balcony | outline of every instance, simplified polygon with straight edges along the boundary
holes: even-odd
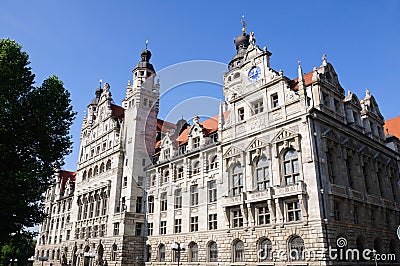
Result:
[[[306,194],[307,190],[306,189],[306,185],[303,181],[299,181],[294,184],[282,187],[275,187],[274,190],[275,193],[274,198],[279,198],[283,197],[294,196],[302,194]]]
[[[271,200],[274,193],[274,188],[270,187],[269,187],[264,190],[260,191],[254,191],[249,193],[247,197],[247,203],[255,202],[260,201]]]
[[[245,197],[245,193],[241,193],[240,195],[236,196],[224,196],[222,199],[222,206],[225,207],[234,206],[242,204],[245,200],[246,196]]]

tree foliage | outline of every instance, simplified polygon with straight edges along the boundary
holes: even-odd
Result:
[[[13,265],[22,266],[28,265],[28,259],[35,255],[34,254],[36,244],[36,240],[33,239],[33,233],[25,232],[20,234],[15,234],[11,236],[8,243],[2,246],[0,253],[0,265],[3,266]],[[14,260],[14,264],[10,263]],[[16,263],[15,261],[16,258]]]
[[[42,195],[51,183],[55,169],[62,165],[64,156],[70,153],[72,144],[69,129],[75,116],[71,105],[70,94],[64,87],[62,82],[55,75],[46,79],[41,86],[35,87],[34,82],[35,75],[31,71],[28,54],[22,51],[22,47],[10,39],[2,39],[0,43],[0,182],[0,212],[2,216],[0,220],[0,246],[8,241],[11,234],[19,232],[25,227],[30,227],[42,221],[44,217],[41,206]]]

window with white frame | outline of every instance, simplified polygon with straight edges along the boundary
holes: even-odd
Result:
[[[197,232],[198,230],[198,216],[192,216],[194,217],[190,217],[190,231],[193,232]]]
[[[182,229],[182,219],[175,219],[174,229],[174,233],[181,233]]]
[[[181,209],[182,207],[182,190],[180,189],[176,189],[174,193],[174,209]]]
[[[217,184],[215,180],[214,180],[207,182],[208,192],[208,202],[211,203],[216,202],[217,200]]]
[[[258,100],[252,103],[252,112],[254,115],[257,114],[262,113],[264,111],[263,106],[263,100],[261,99]]]
[[[298,159],[298,155],[295,149],[289,149],[284,155],[284,160],[283,164],[284,166],[284,176],[286,184],[286,185],[290,185],[300,180],[299,166]]]
[[[245,117],[244,108],[242,107],[243,108],[239,108],[237,112],[238,112],[238,121],[244,121]]]
[[[197,185],[192,185],[190,188],[190,204],[191,206],[195,206],[198,205],[198,185],[196,184]]]
[[[182,179],[183,178],[184,170],[183,166],[179,166],[181,167],[178,167],[177,172],[177,179]]]
[[[192,148],[195,149],[200,147],[200,137],[196,137],[192,139]]]
[[[258,224],[261,225],[270,224],[270,213],[269,209],[267,205],[262,206],[258,207]]]
[[[191,242],[189,245],[189,261],[192,262],[197,262],[198,260],[198,247],[197,243]]]
[[[301,237],[297,236],[293,238],[292,238],[290,242],[289,243],[290,259],[294,261],[303,260],[305,260],[305,250],[304,241]]]
[[[243,218],[242,213],[240,209],[234,209],[236,210],[232,210],[232,227],[235,228],[239,227],[243,227]]]
[[[272,108],[280,107],[279,106],[279,100],[278,95],[279,94],[275,93],[271,95],[271,104]]]
[[[148,196],[148,212],[150,213],[154,213],[154,196],[150,195],[152,196]]]
[[[165,246],[164,244],[160,244],[159,246],[158,259],[159,262],[165,262],[165,255],[166,251]]]
[[[165,235],[166,233],[167,225],[167,221],[161,221],[160,224],[160,235]]]
[[[300,202],[297,200],[293,201],[291,201],[286,203],[287,219],[288,222],[297,221],[301,220],[302,218]]]
[[[267,189],[270,185],[269,168],[268,161],[265,157],[261,157],[258,162],[256,166],[256,171],[255,171],[257,182],[257,189],[260,191]]]
[[[192,174],[195,175],[199,174],[200,172],[200,163],[199,161],[195,161],[192,166]]]
[[[211,170],[213,170],[218,168],[218,158],[216,154],[215,157],[214,155],[210,161],[209,166],[210,171]]]
[[[167,192],[163,192],[162,194],[161,192],[160,201],[160,210],[162,211],[166,211],[167,209]]]
[[[153,223],[148,223],[148,234],[149,236],[153,235],[153,227],[154,227]]]
[[[233,196],[237,196],[241,194],[243,190],[243,177],[242,168],[240,164],[238,164],[233,168],[232,175],[232,194]]]
[[[217,215],[216,213],[214,214],[209,214],[208,217],[208,229],[211,230],[216,230],[217,228]]]

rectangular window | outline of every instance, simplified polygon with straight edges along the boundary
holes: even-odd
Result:
[[[182,179],[183,178],[184,168],[183,167],[179,167],[177,171],[177,179]]]
[[[328,94],[326,93],[322,93],[322,99],[323,103],[326,107],[330,108],[330,99]]]
[[[193,232],[197,232],[198,230],[198,216],[193,216],[195,217],[191,217],[190,222],[190,231]]]
[[[232,224],[234,228],[241,227],[243,227],[243,219],[242,215],[241,210],[233,210],[232,213]]]
[[[127,187],[127,176],[124,176],[123,179],[123,187]]]
[[[261,166],[256,169],[257,183],[257,187],[259,191],[262,191],[270,187],[269,168],[267,165],[263,165],[265,166]]]
[[[86,219],[87,218],[88,210],[88,204],[86,201],[84,205],[83,219]]]
[[[141,197],[137,197],[136,202],[136,213],[142,213],[142,206],[143,198]]]
[[[217,185],[215,180],[208,182],[208,202],[211,203],[216,202],[217,200]]]
[[[164,150],[164,159],[168,160],[169,158],[170,160],[170,149],[168,148]]]
[[[85,227],[81,228],[80,234],[80,238],[83,239],[85,238],[85,228],[83,228]]]
[[[161,235],[165,235],[166,234],[167,222],[168,221],[161,221],[160,226],[160,233]]]
[[[176,189],[174,195],[174,209],[181,209],[182,207],[182,190],[180,189]]]
[[[80,228],[76,228],[75,233],[75,239],[79,239],[80,232]]]
[[[148,223],[148,234],[149,236],[153,235],[153,223]]]
[[[100,214],[100,200],[98,196],[97,197],[96,202],[96,206],[95,215],[97,218]]]
[[[69,230],[67,230],[66,239],[66,240],[70,240],[70,235],[71,231]]]
[[[114,226],[113,235],[115,236],[119,235],[119,222],[115,223],[114,222]]]
[[[107,198],[104,197],[102,201],[102,214],[103,216],[106,215],[107,211]]]
[[[258,114],[263,112],[264,111],[263,108],[263,103],[262,99],[261,99],[257,101],[252,103],[252,113],[254,114]]]
[[[200,137],[195,137],[194,139],[193,137],[192,143],[193,143],[192,145],[193,149],[201,147],[200,146]]]
[[[154,213],[154,196],[149,196],[148,199],[148,212],[150,213]]]
[[[182,227],[182,219],[175,219],[174,232],[175,233],[181,233]]]
[[[258,223],[259,225],[270,224],[270,213],[268,207],[269,206],[263,206],[258,208]]]
[[[191,199],[190,197],[191,201],[190,199],[191,206],[195,206],[198,205],[198,185],[192,185],[190,188],[190,193]]]
[[[233,196],[237,196],[241,194],[243,190],[243,174],[241,173],[236,173],[232,175],[233,182],[233,186],[232,190]]]
[[[286,203],[287,209],[287,218],[289,222],[296,221],[298,221],[302,219],[301,214],[300,202],[298,201],[292,201],[294,202],[290,202]]]
[[[161,192],[160,209],[162,211],[166,211],[167,209],[167,192],[163,192],[162,194]]]
[[[98,226],[94,226],[93,228],[92,237],[95,237],[93,238],[97,237],[98,231]]]
[[[136,223],[136,229],[135,227],[136,232],[136,236],[142,236],[142,233],[143,223]]]
[[[94,214],[94,200],[95,199],[91,198],[89,213],[89,218],[92,218]]]
[[[208,219],[208,229],[211,230],[216,230],[217,228],[217,214],[209,214]]]
[[[178,151],[178,155],[181,155],[186,153],[186,149],[187,145],[181,145],[180,147],[179,145]]]
[[[105,236],[106,230],[106,228],[104,224],[103,223],[100,227],[99,236],[101,237]]]
[[[155,186],[156,182],[156,175],[151,175],[151,186]]]
[[[271,95],[271,104],[272,108],[280,107],[279,106],[279,100],[278,95],[279,94],[275,93]]]
[[[239,108],[238,111],[238,121],[243,121],[245,118],[244,112],[244,108]]]

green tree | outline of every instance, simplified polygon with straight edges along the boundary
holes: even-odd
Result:
[[[28,259],[34,255],[36,240],[33,239],[34,234],[27,232],[18,233],[11,236],[8,243],[3,246],[0,253],[0,265],[3,266],[13,265],[22,266],[28,265]]]
[[[70,153],[72,144],[69,132],[70,127],[76,114],[72,109],[69,91],[65,89],[62,82],[55,75],[46,79],[40,87],[34,87],[34,75],[31,70],[28,54],[22,51],[22,47],[14,41],[9,39],[2,39],[0,43],[0,182],[0,212],[2,216],[0,220],[0,247],[9,241],[11,234],[19,233],[26,227],[30,227],[42,221],[45,216],[41,208],[42,196],[51,183],[54,171],[63,164],[64,156]]]

